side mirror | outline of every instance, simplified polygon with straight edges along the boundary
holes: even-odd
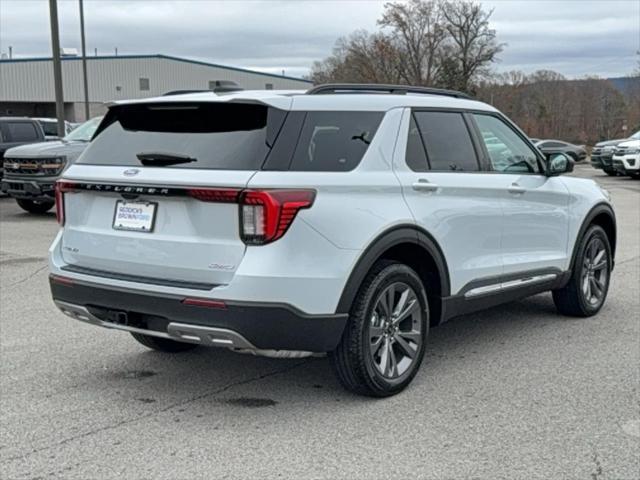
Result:
[[[574,161],[568,156],[562,153],[556,153],[547,155],[547,170],[546,172],[547,176],[556,176],[564,173],[568,173],[573,171],[574,165]]]

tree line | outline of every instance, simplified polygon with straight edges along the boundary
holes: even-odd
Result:
[[[378,22],[378,31],[372,33],[360,30],[338,39],[330,56],[313,64],[309,78],[316,83],[384,83],[439,87],[463,91],[495,106],[509,116],[531,136],[539,138],[555,138],[587,144],[603,139],[624,136],[640,128],[640,71],[634,73],[639,79],[623,94],[607,80],[592,78],[569,80],[553,71],[539,71],[528,75],[522,72],[495,73],[491,68],[506,45],[497,41],[496,31],[490,28],[490,19],[493,12],[472,1],[411,0],[403,3],[387,3]]]

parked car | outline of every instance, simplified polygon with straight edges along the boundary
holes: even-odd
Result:
[[[535,145],[545,154],[563,153],[571,157],[576,162],[580,162],[586,159],[587,153],[585,146],[581,145],[580,146],[571,144],[570,143],[558,140],[540,140]]]
[[[59,141],[43,142],[15,147],[6,151],[4,163],[5,173],[1,185],[1,190],[15,199],[21,208],[31,213],[41,214],[50,210],[54,205],[54,188],[55,182],[60,176],[84,150],[98,126],[102,117],[97,117],[86,122]]]
[[[357,394],[391,396],[406,387],[417,373],[426,350],[428,329],[458,315],[550,290],[559,313],[582,317],[595,316],[606,300],[616,247],[615,215],[607,192],[592,180],[561,175],[572,170],[573,161],[563,153],[544,156],[513,123],[493,107],[456,92],[417,87],[372,85],[323,85],[305,92],[251,91],[225,95],[189,94],[113,103],[92,142],[57,183],[57,212],[61,230],[49,250],[50,283],[53,300],[61,311],[79,321],[131,333],[140,344],[162,352],[181,352],[203,344],[276,357],[299,357],[329,352],[340,382]],[[483,139],[495,138],[510,151],[494,153]]]
[[[627,175],[636,178],[640,178],[640,138],[623,142],[617,145],[613,158],[613,165],[619,173]]]
[[[613,165],[613,154],[617,145],[620,143],[625,141],[627,139],[616,139],[607,141],[599,142],[594,146],[591,152],[590,161],[593,168],[600,169],[610,176],[615,176],[619,174]]]
[[[6,150],[21,145],[31,143],[44,141],[45,136],[41,126],[38,122],[32,119],[19,117],[0,117],[0,178],[4,176],[3,167],[3,161]]]
[[[33,118],[40,123],[44,131],[46,141],[55,141],[60,140],[60,136],[58,134],[58,122],[56,118]],[[73,130],[72,123],[65,121],[65,135],[67,135]]]

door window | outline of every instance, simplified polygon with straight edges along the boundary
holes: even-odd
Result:
[[[414,112],[415,120],[425,148],[429,169],[433,171],[475,171],[479,170],[476,154],[466,123],[461,113],[454,112],[418,111]],[[416,138],[410,139],[414,144],[411,148],[420,149]],[[412,136],[411,128],[408,135]]]
[[[481,134],[481,137],[487,149],[492,166],[494,171],[509,173],[540,173],[540,168],[538,162],[537,156],[531,147],[521,138],[503,121],[495,116],[479,114],[473,114]]]
[[[24,142],[35,141],[39,139],[38,133],[33,123],[29,122],[7,122],[7,128],[10,140],[10,141],[15,142]]]

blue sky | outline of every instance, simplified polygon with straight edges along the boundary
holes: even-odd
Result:
[[[318,0],[260,1],[216,0],[174,1],[84,0],[88,51],[92,55],[96,47],[99,54],[113,54],[115,46],[123,54],[161,53],[251,68],[295,76],[306,74],[312,62],[329,54],[337,38],[358,29],[374,30],[385,2],[374,0]],[[508,43],[494,68],[498,71],[552,69],[571,77],[594,75],[605,77],[628,75],[638,63],[636,53],[640,48],[640,1],[585,1],[491,0],[482,3],[488,9],[493,9],[492,28],[496,29],[499,41]],[[6,53],[11,44],[15,57],[45,56],[50,54],[50,38],[48,18],[48,2],[44,0],[0,0],[0,53]],[[76,0],[58,0],[62,46],[80,48],[78,5]]]

